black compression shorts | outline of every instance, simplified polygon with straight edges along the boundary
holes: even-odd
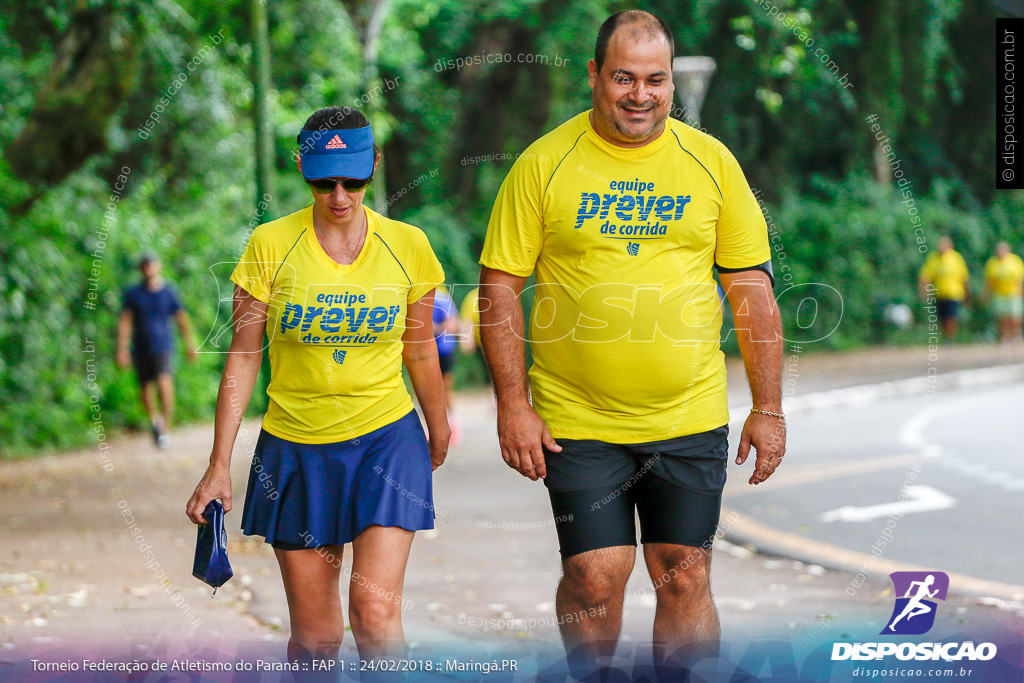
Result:
[[[559,454],[544,448],[547,475],[544,481],[550,497],[563,559],[591,550],[622,545],[637,545],[635,517],[640,516],[641,543],[667,543],[708,548],[717,531],[728,456],[728,425],[709,431],[662,441],[624,445],[592,440],[555,439],[562,448]]]

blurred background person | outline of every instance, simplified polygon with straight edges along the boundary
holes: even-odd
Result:
[[[460,340],[460,345],[463,352],[467,354],[475,354],[483,370],[486,382],[490,385],[491,379],[487,364],[484,358],[480,338],[479,287],[474,287],[464,298],[460,307],[460,316],[464,332]]]
[[[133,365],[140,387],[143,402],[156,444],[164,450],[170,447],[169,430],[171,426],[175,399],[172,356],[176,345],[170,323],[172,317],[177,324],[186,346],[187,357],[191,362],[196,356],[189,318],[173,288],[163,279],[161,262],[155,255],[148,253],[140,257],[139,266],[142,277],[142,283],[124,290],[122,310],[118,328],[118,363],[123,368]],[[160,414],[156,409],[156,390],[159,386]]]
[[[460,329],[460,322],[455,304],[444,285],[436,287],[433,308],[433,326],[444,386],[448,420],[452,432],[450,446],[457,444],[461,435],[458,418],[454,410],[455,382],[454,372],[458,355],[458,336]]]
[[[948,341],[955,341],[958,331],[959,316],[961,304],[970,300],[969,272],[962,256],[954,250],[952,240],[944,235],[940,240],[938,251],[930,254],[921,269],[919,279],[921,298],[927,298],[929,286],[934,287],[934,294],[936,298],[937,313],[942,325],[943,334]]]
[[[1022,340],[1022,318],[1024,318],[1024,262],[1019,255],[1011,253],[1008,243],[1002,240],[996,245],[995,254],[987,261],[984,272],[987,291],[990,297],[991,310],[998,324],[1000,342],[1007,343]]]

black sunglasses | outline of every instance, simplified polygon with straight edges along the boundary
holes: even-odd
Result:
[[[357,192],[364,189],[372,182],[373,175],[366,179],[344,178],[324,178],[320,179],[306,180],[307,184],[316,192],[320,194],[332,193],[339,182],[347,192]]]

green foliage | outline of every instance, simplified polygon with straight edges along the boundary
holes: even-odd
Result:
[[[787,340],[819,342],[819,348],[843,349],[871,342],[928,343],[917,291],[918,274],[929,250],[936,249],[939,236],[950,235],[957,250],[964,256],[971,274],[971,288],[977,295],[984,291],[983,268],[997,241],[1007,239],[1019,252],[1024,244],[1024,232],[1012,216],[1023,208],[1020,193],[1002,194],[994,205],[980,211],[965,210],[951,201],[954,191],[950,184],[937,180],[930,196],[907,195],[856,174],[840,182],[821,176],[812,179],[813,193],[786,192],[778,205],[766,208],[780,237],[773,244],[778,296]],[[901,335],[881,318],[885,304],[904,303],[912,307],[918,324],[912,331]],[[979,298],[969,307],[971,334],[986,337],[990,320]],[[809,301],[799,308],[806,297],[814,297],[816,306]],[[811,323],[811,312],[816,310],[817,318]]]
[[[491,202],[512,161],[462,164],[468,156],[520,152],[539,136],[590,105],[586,69],[599,23],[628,4],[609,0],[393,0],[382,26],[375,65],[364,63],[367,7],[352,0],[305,0],[268,4],[273,92],[270,98],[276,188],[265,216],[255,219],[249,0],[160,0],[156,2],[0,0],[0,369],[0,458],[93,441],[93,394],[107,434],[146,426],[133,376],[113,363],[121,290],[135,281],[134,260],[143,249],[158,252],[183,298],[200,341],[225,323],[225,279],[253,224],[292,212],[310,202],[293,162],[296,132],[310,112],[327,105],[349,105],[366,111],[385,150],[385,167],[368,198],[427,231],[452,284],[474,283]],[[664,17],[673,29],[678,54],[711,54],[719,64],[703,105],[702,124],[734,150],[752,186],[759,189],[780,236],[775,264],[788,339],[825,338],[819,346],[836,349],[877,341],[923,343],[920,328],[897,334],[878,323],[883,302],[915,303],[917,272],[923,260],[903,198],[878,171],[875,139],[864,117],[875,112],[904,166],[931,247],[939,233],[950,233],[976,275],[997,238],[1024,249],[1021,193],[993,193],[992,5],[922,0],[843,4],[820,0],[774,0],[793,22],[789,27],[750,0],[650,0],[639,5]],[[178,417],[186,421],[211,419],[222,356],[204,352],[194,365],[178,360]],[[447,69],[447,61],[487,54],[544,55],[549,63],[482,63]],[[96,37],[81,60],[63,59],[77,34]],[[965,334],[984,339],[990,320],[976,307]],[[47,135],[90,143],[71,159]],[[464,358],[459,379],[480,380],[474,359]],[[75,105],[55,118],[47,92]],[[128,169],[123,194],[111,199],[121,169]],[[257,392],[250,412],[261,412],[267,400]],[[96,296],[94,311],[83,307],[91,290]],[[814,52],[821,47],[838,74]]]

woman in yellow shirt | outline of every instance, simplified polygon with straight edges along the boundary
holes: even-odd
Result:
[[[255,229],[231,278],[234,283],[234,332],[218,394],[214,441],[209,467],[189,501],[186,512],[194,523],[206,523],[202,513],[210,500],[220,497],[226,510],[231,510],[230,456],[259,369],[264,336],[268,336],[271,367],[268,408],[251,465],[242,520],[244,534],[263,536],[273,547],[282,572],[291,623],[288,657],[294,662],[335,659],[345,630],[339,587],[344,544],[351,543],[353,556],[349,588],[349,619],[361,659],[405,656],[401,614],[405,570],[415,530],[433,528],[432,471],[445,461],[450,434],[436,346],[432,334],[433,292],[445,276],[421,229],[388,219],[361,204],[380,156],[365,116],[348,108],[331,107],[312,114],[299,135],[299,171],[312,190],[312,205]],[[428,442],[402,377],[403,363],[423,410],[430,436]]]
[[[999,242],[996,247],[996,253],[987,262],[985,268],[985,280],[990,297],[992,311],[998,322],[1000,341],[1005,343],[1022,340],[1022,318],[1024,318],[1024,261],[1018,256],[1010,252],[1009,245],[1005,242]]]

